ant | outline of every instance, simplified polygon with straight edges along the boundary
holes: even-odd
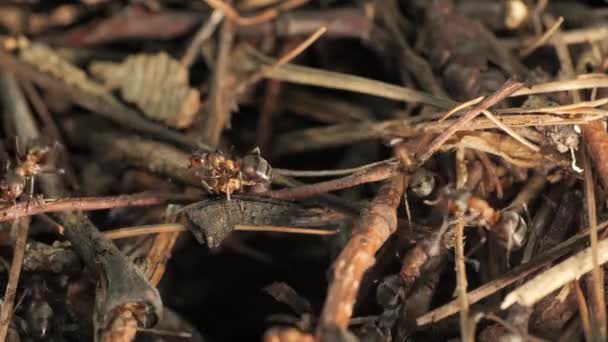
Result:
[[[16,165],[11,168],[10,161],[6,161],[6,170],[4,175],[0,180],[0,201],[5,203],[14,202],[23,194],[28,183],[30,184],[30,196],[33,192],[33,182],[35,177],[40,174],[50,172],[57,172],[62,173],[62,170],[54,170],[51,155],[52,151],[57,145],[51,147],[48,144],[34,143],[27,151],[23,158],[17,160]]]
[[[199,177],[203,186],[211,193],[225,193],[229,200],[232,193],[242,190],[246,187],[252,187],[260,185],[266,185],[270,183],[272,176],[272,169],[268,162],[261,155],[260,149],[256,147],[250,152],[242,158],[233,158],[225,156],[221,151],[209,152],[196,152],[191,155],[189,169],[194,170],[195,175]]]

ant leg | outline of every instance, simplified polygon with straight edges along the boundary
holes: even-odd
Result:
[[[20,149],[21,150],[18,138],[19,137],[15,136],[15,150],[17,158],[22,156]]]
[[[28,201],[32,199],[34,195],[34,189],[35,177],[29,177],[28,182],[29,189],[28,196]]]
[[[472,257],[487,241],[487,234],[485,230],[481,229],[479,231],[480,239],[477,243],[477,244],[473,246],[465,256],[466,260]]]
[[[201,181],[202,184],[205,189],[206,190],[210,193],[214,193],[213,189],[204,181]]]

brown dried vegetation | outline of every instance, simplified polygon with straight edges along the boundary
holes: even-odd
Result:
[[[272,342],[321,341],[565,340],[604,341],[607,337],[604,266],[608,261],[607,218],[608,188],[607,7],[599,1],[365,0],[260,0],[144,1],[76,0],[58,3],[29,0],[0,4],[0,208],[0,289],[4,292],[0,314],[0,340],[104,341],[261,340]]]

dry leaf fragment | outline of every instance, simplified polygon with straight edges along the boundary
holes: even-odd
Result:
[[[135,104],[149,117],[175,128],[185,128],[191,124],[200,107],[200,96],[198,91],[189,87],[188,80],[188,71],[180,63],[164,52],[156,54],[139,54],[131,56],[121,63],[99,62],[93,63],[90,68],[91,73],[102,80],[110,89],[119,88],[122,96],[125,100]]]
[[[441,149],[446,150],[457,147],[468,148],[481,151],[502,157],[509,162],[521,167],[528,168],[536,167],[547,164],[553,160],[547,157],[543,151],[537,152],[531,150],[514,139],[509,136],[492,132],[468,132],[465,134],[460,134],[456,141],[453,139],[447,142]]]

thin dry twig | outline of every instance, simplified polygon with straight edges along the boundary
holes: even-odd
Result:
[[[543,268],[559,258],[571,252],[582,243],[588,239],[588,228],[579,233],[527,263],[515,267],[503,275],[469,292],[468,293],[469,304],[473,304],[490,295]],[[431,311],[417,318],[416,321],[419,326],[426,325],[438,321],[459,312],[459,302],[454,300]],[[605,221],[598,225],[598,231],[608,227],[608,221]]]
[[[561,39],[563,43],[567,45],[582,44],[604,40],[608,37],[608,25],[602,24],[578,29],[574,29],[566,31],[561,34]],[[518,37],[516,38],[509,38],[501,39],[501,43],[506,47],[512,49],[523,48],[527,43],[536,37]],[[549,40],[542,43],[547,44],[551,43]]]
[[[113,240],[120,239],[135,237],[145,235],[170,233],[187,231],[187,228],[181,224],[177,223],[166,223],[164,224],[146,225],[131,227],[124,227],[106,231],[102,232],[105,238]]]
[[[548,93],[597,88],[604,88],[608,87],[608,76],[592,75],[592,77],[583,77],[586,75],[578,75],[576,79],[554,81],[533,85],[528,88],[521,89],[513,93],[510,97],[524,96],[529,95]]]
[[[590,313],[582,290],[578,279],[572,282],[572,286],[574,289],[579,309],[579,313],[586,341],[592,341],[592,332],[590,320]]]
[[[30,222],[29,218],[26,217],[14,222],[14,228],[18,230],[17,237],[13,251],[13,256],[10,269],[8,282],[2,304],[0,310],[0,341],[4,341],[6,338],[12,315],[14,302],[16,295],[17,287],[23,263]]]
[[[519,54],[521,58],[528,56],[537,49],[541,46],[545,44],[558,30],[562,23],[563,23],[564,19],[563,17],[559,17],[557,21],[542,35],[536,39],[528,46],[522,50],[521,50]]]
[[[366,122],[350,124],[343,124],[306,129],[288,133],[278,137],[274,154],[279,155],[340,146],[377,139],[383,139],[388,136],[395,137],[410,138],[420,136],[421,133],[430,134],[441,134],[457,120],[447,120],[442,122],[432,121],[419,121],[415,119],[404,119],[402,120],[392,120],[376,122]],[[577,117],[567,117],[555,115],[538,114],[516,115],[501,115],[500,119],[504,125],[511,127],[521,127],[584,124],[599,117],[595,115],[588,115],[583,113]],[[496,128],[495,124],[486,117],[476,117],[466,129],[470,131]]]
[[[324,34],[328,31],[326,27],[320,27],[302,42],[289,51],[288,51],[271,64],[261,69],[246,79],[242,84],[237,87],[239,93],[264,77],[264,75],[290,62],[303,52],[315,42]]]
[[[180,60],[180,63],[186,68],[191,67],[197,57],[204,42],[205,42],[212,36],[216,29],[219,24],[224,17],[223,13],[219,10],[214,10],[208,20],[203,24],[190,43],[186,51]]]
[[[248,231],[267,232],[290,233],[300,234],[315,235],[333,235],[337,233],[337,230],[321,229],[315,229],[299,227],[278,226],[260,225],[256,225],[238,224],[234,226],[234,231]]]
[[[0,222],[10,221],[17,218],[45,213],[67,211],[86,211],[107,209],[132,206],[148,206],[162,204],[171,201],[184,201],[197,199],[196,197],[183,194],[149,193],[140,193],[138,194],[113,196],[105,197],[84,197],[53,199],[28,200],[6,207],[0,209]]]
[[[376,182],[393,177],[401,172],[399,165],[394,163],[381,165],[366,169],[360,172],[341,178],[313,184],[309,184],[296,187],[270,191],[261,194],[265,196],[278,199],[301,199],[314,196],[331,191],[348,188],[365,183]]]
[[[181,224],[177,223],[164,223],[166,224],[146,225],[120,228],[102,232],[105,237],[112,240],[121,239],[153,234],[164,234],[188,231],[188,229]],[[276,226],[262,225],[254,225],[238,224],[233,227],[234,231],[272,232],[299,234],[318,235],[332,235],[337,234],[338,230],[295,227]]]
[[[532,306],[546,296],[570,282],[589,272],[593,269],[592,254],[592,248],[590,247],[570,257],[533,278],[520,287],[510,292],[505,298],[501,305],[502,310],[516,303],[526,306]],[[597,245],[598,259],[598,264],[603,264],[608,262],[608,240],[603,240]]]
[[[357,76],[297,65],[288,64],[281,67],[267,70],[264,77],[287,82],[349,91],[367,94],[399,101],[431,105],[439,108],[448,109],[459,104],[451,100],[409,88]],[[587,77],[579,74],[578,79],[554,81],[533,85],[528,88],[521,89],[509,95],[509,97],[584,89],[608,87],[608,77],[600,75],[591,75],[594,77]],[[256,72],[262,68],[273,64],[273,60],[249,48],[244,48],[238,59],[232,63],[243,71]]]
[[[593,266],[592,277],[592,294],[593,298],[595,315],[593,317],[597,322],[599,337],[604,341],[606,336],[606,325],[605,321],[606,315],[604,285],[604,275],[603,268],[599,265],[598,247],[599,241],[597,227],[597,214],[595,190],[592,171],[588,154],[582,149],[583,160],[585,191],[588,222],[590,229],[589,234],[591,245],[592,262]]]
[[[418,165],[424,164],[453,134],[467,126],[470,122],[484,110],[494,105],[515,92],[524,86],[522,83],[511,81],[507,81],[501,88],[474,107],[468,110],[442,133],[432,141],[428,148],[425,145],[425,150],[422,154],[416,153],[418,156]]]
[[[388,159],[363,165],[356,167],[343,169],[329,170],[293,170],[289,169],[273,168],[273,172],[276,174],[280,174],[284,176],[301,177],[323,177],[343,175],[351,174],[353,173],[362,171],[379,165],[391,163],[396,161],[395,157]]]
[[[353,235],[334,263],[333,276],[321,315],[318,334],[325,328],[334,327],[346,329],[352,315],[357,293],[364,274],[375,262],[375,254],[397,227],[397,221],[396,210],[401,200],[406,183],[406,176],[398,175],[385,183],[371,203],[368,211],[364,211],[361,218],[353,230]]]
[[[507,125],[506,125],[501,121],[493,114],[487,110],[482,110],[483,114],[498,127],[504,131],[515,139],[534,151],[539,151],[539,148],[524,138]],[[462,110],[470,107],[479,103],[484,100],[484,97],[479,97],[474,99],[464,102],[456,106],[445,113],[437,122],[441,122],[445,120],[455,113]]]
[[[287,64],[277,68],[265,69],[264,77],[281,81],[314,86],[344,90],[373,95],[400,101],[415,103],[427,104],[440,108],[449,108],[456,104],[452,101],[443,97],[436,96],[410,88],[387,83],[358,76],[291,64]],[[239,59],[241,60],[234,61],[236,66],[250,72],[256,72],[266,67],[275,64],[274,60],[259,53],[249,48],[245,48]]]
[[[175,232],[161,233],[156,236],[152,245],[146,256],[145,267],[145,274],[153,286],[157,287],[161,280],[166,270],[167,263],[171,257],[171,253],[181,232],[177,231]]]
[[[507,113],[543,113],[541,112],[557,114],[567,113],[571,110],[588,109],[603,106],[608,104],[608,98],[602,98],[591,101],[582,101],[570,104],[564,105],[544,107],[528,108],[519,107],[515,108],[509,108],[499,109],[494,112],[496,113],[502,114]]]
[[[204,142],[214,147],[218,147],[223,130],[230,124],[232,105],[231,94],[229,90],[233,82],[229,67],[229,61],[235,34],[234,22],[227,20],[222,24],[218,42],[217,57],[212,80],[208,103],[208,112],[203,118],[201,130],[201,135]]]
[[[608,134],[605,130],[601,121],[600,120],[596,120],[580,126],[586,143],[585,144],[590,156],[593,161],[598,174],[598,177],[605,189],[608,189],[608,154],[604,152],[608,150]]]
[[[593,296],[594,322],[593,326],[598,329],[593,331],[593,335],[599,334],[598,338],[601,340],[606,340],[607,328],[607,319],[604,289],[604,274],[599,264],[598,247],[597,218],[596,202],[592,173],[590,166],[589,157],[585,151],[582,151],[584,161],[585,175],[585,189],[588,219],[590,227],[591,255],[593,267],[591,291]],[[599,132],[596,125],[598,121],[585,124],[582,129],[583,137],[590,155],[595,162],[601,178],[608,177],[606,166],[601,164],[604,158],[604,151],[600,149],[608,144],[608,135],[603,128]],[[573,77],[575,72],[570,52],[567,45],[563,43],[561,33],[558,28],[553,44],[556,49],[562,72],[568,77]],[[576,90],[572,90],[571,95],[575,102],[581,102],[581,94]]]
[[[533,151],[537,152],[540,151],[540,148],[529,141],[516,132],[510,127],[506,125],[488,110],[482,110],[482,114],[483,114],[498,127],[513,138],[519,142]]]
[[[456,259],[455,265],[457,278],[457,287],[458,299],[460,307],[460,331],[462,340],[468,342],[474,341],[474,333],[472,330],[471,321],[469,315],[469,303],[467,297],[467,282],[464,251],[464,221],[463,217],[459,217],[456,229],[456,243],[455,247]]]
[[[227,3],[221,0],[203,0],[210,6],[222,12],[229,19],[242,26],[255,25],[264,23],[273,19],[283,12],[303,5],[311,0],[288,0],[277,5],[264,10],[252,17],[244,17],[239,14],[237,10]]]
[[[528,334],[524,331],[522,331],[515,326],[511,324],[507,321],[491,313],[487,313],[480,315],[479,319],[484,318],[493,321],[499,324],[507,329],[513,333],[520,336],[524,338],[525,341],[534,342],[546,342],[546,340],[535,337]]]

